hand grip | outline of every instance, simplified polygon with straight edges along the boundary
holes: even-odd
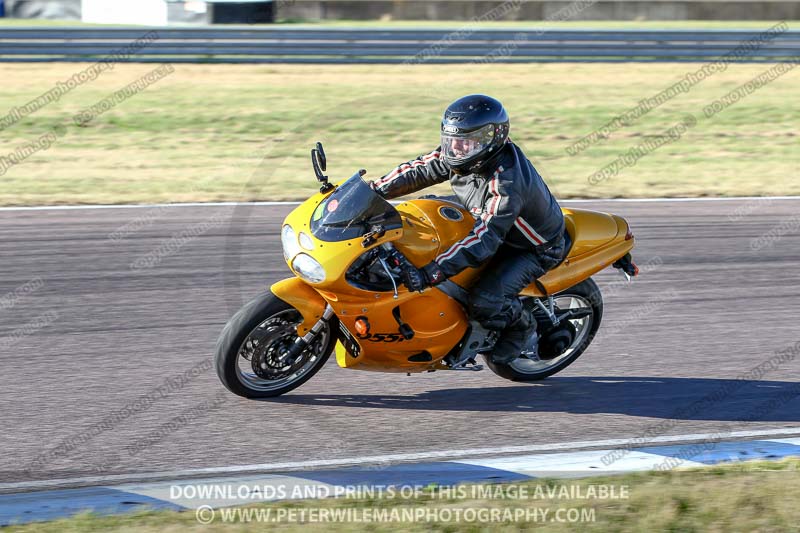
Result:
[[[399,266],[402,270],[406,271],[410,269],[415,269],[414,265],[398,250],[393,247],[389,251],[389,258],[393,261],[395,265]]]
[[[422,273],[399,251],[393,247],[389,242],[382,246],[385,253],[385,257],[391,266],[400,269],[400,281],[411,291],[417,291],[422,292],[426,285]]]

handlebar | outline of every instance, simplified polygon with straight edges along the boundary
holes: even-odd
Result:
[[[386,252],[386,258],[390,261],[392,265],[398,267],[403,271],[407,271],[416,268],[405,256],[390,243],[385,243],[382,247]]]

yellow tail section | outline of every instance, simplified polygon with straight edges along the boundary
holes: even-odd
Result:
[[[523,295],[542,297],[562,291],[579,283],[611,265],[630,251],[634,246],[635,239],[630,234],[627,222],[622,218],[615,215],[579,209],[563,209],[567,230],[573,243],[567,257],[563,263],[523,290]]]

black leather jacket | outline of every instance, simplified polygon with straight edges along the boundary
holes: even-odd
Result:
[[[373,187],[384,196],[390,199],[418,191],[426,187],[449,180],[452,188],[459,200],[476,218],[475,226],[467,236],[439,255],[435,260],[446,276],[452,276],[469,267],[476,267],[492,257],[503,242],[513,248],[545,250],[551,245],[559,242],[565,231],[564,219],[559,205],[540,175],[518,147],[509,141],[496,158],[486,175],[472,174],[461,176],[452,172],[441,157],[439,148],[428,154],[403,164],[373,183]]]

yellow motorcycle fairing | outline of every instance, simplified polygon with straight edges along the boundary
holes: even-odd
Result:
[[[524,289],[521,294],[528,296],[544,297],[558,293],[576,285],[600,271],[608,267],[631,251],[635,244],[635,240],[626,221],[619,216],[586,210],[574,209],[563,209],[567,231],[573,243],[565,260],[558,266]]]
[[[296,308],[304,318],[297,334],[304,335],[319,318],[327,305],[332,306],[343,333],[355,347],[347,351],[341,341],[337,342],[336,359],[340,367],[387,372],[418,372],[447,368],[441,361],[459,342],[467,331],[468,319],[461,304],[437,288],[430,288],[421,293],[411,293],[399,285],[397,300],[392,291],[369,291],[353,286],[345,278],[346,272],[361,255],[389,241],[417,267],[423,266],[468,234],[475,221],[468,211],[453,203],[436,199],[422,199],[403,202],[396,207],[402,221],[402,228],[388,230],[382,238],[364,248],[361,237],[336,241],[322,241],[311,230],[311,219],[324,201],[338,193],[315,194],[287,216],[283,225],[290,225],[296,234],[305,233],[305,242],[312,246],[299,250],[317,261],[325,270],[325,279],[317,283],[294,278],[278,282],[271,287],[273,293]],[[525,289],[523,295],[544,296],[564,290],[582,281],[625,255],[635,245],[626,223],[621,217],[584,210],[563,210],[573,244],[567,258],[562,264]],[[468,289],[481,274],[479,268],[465,270],[450,280]],[[397,307],[399,315],[414,331],[413,339],[405,339],[399,332],[399,325],[392,313]],[[356,334],[355,322],[361,318],[369,323],[367,335]],[[345,186],[354,177],[340,183],[337,187]],[[291,256],[286,263],[293,269]]]

